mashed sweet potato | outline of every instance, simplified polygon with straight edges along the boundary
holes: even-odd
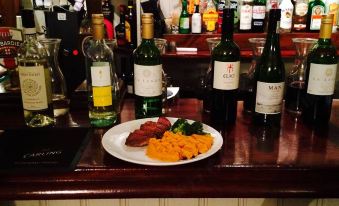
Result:
[[[190,136],[186,136],[179,133],[173,133],[170,131],[166,131],[161,139],[151,138],[146,151],[146,155],[153,159],[157,159],[163,161],[173,162],[185,159],[189,159],[193,158],[198,155],[206,152],[210,149],[213,143],[213,138],[210,134],[200,135],[194,134]]]

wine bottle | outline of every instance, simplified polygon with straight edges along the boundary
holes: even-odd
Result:
[[[182,34],[188,34],[189,32],[189,14],[187,10],[187,0],[183,0],[182,3],[182,9],[179,20],[179,33]]]
[[[114,18],[114,7],[111,2],[110,0],[104,0],[102,6],[102,12],[104,16],[104,18],[108,20],[113,26]]]
[[[18,68],[24,115],[26,125],[30,127],[41,127],[51,125],[53,125],[55,121],[54,119],[52,102],[51,75],[47,59],[47,53],[43,46],[37,41],[33,10],[22,10],[22,23],[24,28],[23,31],[25,35],[25,39],[18,51]]]
[[[253,117],[254,123],[261,125],[273,125],[280,126],[282,104],[284,87],[285,77],[285,71],[283,62],[281,57],[279,37],[279,24],[281,13],[281,9],[271,9],[269,13],[269,17],[268,30],[265,44],[263,52],[259,61],[256,66],[254,75],[255,83],[254,89],[256,94],[255,103],[255,111]]]
[[[142,16],[142,40],[141,44],[137,47],[133,54],[134,62],[134,82],[135,104],[135,118],[142,118],[160,116],[162,113],[162,68],[160,52],[156,46],[153,38],[154,32],[154,22],[152,13],[144,13]]]
[[[211,113],[211,120],[217,123],[226,123],[224,122],[234,123],[236,119],[237,113],[237,95],[239,84],[240,58],[240,50],[237,44],[233,40],[233,28],[234,14],[233,10],[229,8],[225,8],[223,11],[222,36],[220,43],[213,49],[212,54],[212,70],[211,72],[212,76],[211,80],[212,87],[211,98],[212,102]]]
[[[308,4],[308,0],[296,0],[294,11],[292,19],[292,30],[298,32],[302,32],[306,31],[307,25],[307,16]]]
[[[333,20],[333,14],[322,17],[320,33],[318,41],[308,55],[307,59],[306,78],[305,82],[306,86],[306,92],[303,102],[302,100],[303,111],[302,115],[305,122],[317,124],[325,124],[329,122],[331,111],[332,101],[334,90],[336,74],[338,62],[337,51],[335,47],[331,42],[331,36]]]
[[[253,10],[252,19],[252,23],[251,27],[253,32],[264,32],[264,23],[266,11],[266,0],[254,0]]]
[[[196,34],[200,34],[201,32],[202,25],[201,24],[202,21],[201,16],[199,9],[199,0],[195,0],[195,8],[194,12],[192,16],[192,33]]]
[[[133,6],[134,6],[133,0],[129,0],[128,3],[128,7],[125,22],[125,27],[126,39],[131,49],[135,49],[137,45],[137,33],[136,20],[136,16],[135,11]]]
[[[92,14],[93,40],[85,52],[86,56],[87,83],[88,97],[89,117],[91,125],[95,127],[105,127],[113,125],[117,121],[119,90],[118,82],[116,74],[114,70],[113,54],[110,48],[106,44],[104,40],[104,33],[103,14]]]
[[[325,5],[323,1],[321,0],[315,0],[309,2],[308,11],[308,15],[307,13],[308,18],[307,20],[308,30],[316,32],[319,31],[321,23],[321,18],[325,13]]]
[[[225,7],[226,1],[224,0],[219,0],[217,8],[218,15],[217,26],[217,33],[222,33],[222,24],[223,14],[223,10]]]
[[[120,22],[115,28],[116,33],[117,45],[120,47],[126,46],[127,43],[126,38],[125,18],[125,5],[121,5],[119,6],[120,18]]]
[[[241,0],[240,11],[240,19],[239,28],[239,32],[250,32],[251,30],[251,25],[253,10],[253,0]]]

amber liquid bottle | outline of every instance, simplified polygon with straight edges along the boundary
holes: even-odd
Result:
[[[284,88],[285,76],[285,72],[284,65],[282,61],[280,49],[279,30],[279,24],[281,13],[281,9],[271,9],[269,13],[269,24],[268,31],[264,48],[262,55],[255,69],[254,80],[255,78],[255,84],[254,88],[256,96],[255,101],[255,112],[253,116],[254,123],[260,125],[272,125],[279,126],[281,118],[282,104]]]
[[[212,54],[212,70],[211,72],[212,76],[211,80],[212,88],[212,94],[211,98],[212,102],[211,113],[211,120],[217,123],[223,123],[227,122],[234,123],[236,119],[237,113],[237,96],[239,84],[240,58],[240,50],[237,44],[233,40],[233,29],[234,13],[232,9],[226,8],[223,12],[222,35],[220,43],[213,49]]]
[[[306,86],[306,92],[303,102],[302,100],[303,111],[302,115],[305,122],[317,125],[321,124],[325,124],[329,122],[330,117],[335,84],[335,81],[338,63],[337,51],[335,47],[331,42],[331,37],[333,21],[333,15],[322,16],[321,27],[318,41],[308,55],[307,61],[306,78],[305,82]]]

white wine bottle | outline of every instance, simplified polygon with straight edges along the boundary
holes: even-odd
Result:
[[[22,10],[22,21],[24,29],[25,39],[18,51],[18,67],[24,115],[26,125],[30,127],[42,127],[55,124],[55,122],[53,113],[51,85],[51,72],[49,69],[47,58],[47,53],[44,47],[37,41],[33,10]]]
[[[119,89],[118,80],[113,65],[113,54],[110,48],[106,44],[104,40],[104,33],[103,14],[92,14],[93,39],[89,47],[85,52],[86,56],[87,82],[88,95],[89,117],[91,125],[95,127],[107,127],[112,125],[117,122],[119,110],[118,108],[119,100]]]
[[[332,101],[334,92],[336,75],[338,64],[338,59],[336,47],[331,43],[331,39],[333,20],[333,14],[322,17],[319,38],[317,43],[309,53],[307,59],[306,78],[305,82],[306,86],[306,92],[303,102],[302,100],[303,113],[302,113],[304,121],[308,123],[318,125],[323,124],[327,124],[329,121],[331,113]]]
[[[160,116],[162,113],[162,68],[160,52],[156,46],[154,42],[153,36],[154,32],[153,21],[153,14],[149,13],[144,13],[142,16],[142,41],[141,43],[134,52],[134,82],[135,104],[135,118],[142,118]]]

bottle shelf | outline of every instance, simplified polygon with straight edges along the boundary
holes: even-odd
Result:
[[[206,40],[207,38],[216,37],[220,37],[220,34],[164,34],[163,38],[167,40],[167,45],[172,45],[175,43],[175,47],[182,47],[197,48],[197,52],[183,52],[167,51],[164,55],[165,57],[174,58],[208,58],[210,55],[209,49]],[[281,33],[280,36],[280,42],[282,57],[287,58],[291,58],[295,56],[295,49],[293,45],[292,38],[318,38],[320,34],[316,33]],[[248,40],[250,38],[265,38],[267,33],[234,33],[234,41],[237,43],[241,50],[241,58],[252,58],[252,51],[251,46]],[[332,40],[337,49],[339,55],[339,32],[337,32],[332,34]]]

